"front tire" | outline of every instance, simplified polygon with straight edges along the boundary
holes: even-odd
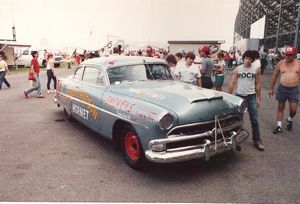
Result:
[[[139,138],[135,130],[132,126],[128,125],[126,125],[122,128],[121,135],[121,143],[120,143],[122,151],[123,156],[127,164],[131,167],[135,169],[140,169],[145,163],[145,158],[144,151]]]

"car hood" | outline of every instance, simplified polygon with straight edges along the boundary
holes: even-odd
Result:
[[[124,95],[152,103],[162,107],[176,114],[180,120],[184,120],[184,123],[190,122],[203,121],[214,118],[216,114],[221,117],[232,114],[237,110],[238,101],[235,96],[231,96],[225,93],[212,90],[206,89],[178,81],[152,81],[154,82],[134,83],[129,85],[115,86],[111,87],[110,91],[119,95]]]

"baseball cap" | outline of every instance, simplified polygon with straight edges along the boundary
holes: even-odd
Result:
[[[204,46],[198,50],[205,52],[210,52],[210,47],[208,46]]]
[[[288,46],[287,48],[286,46],[286,52],[285,50],[284,54],[289,55],[293,55],[297,54],[297,52],[296,48],[292,46]]]

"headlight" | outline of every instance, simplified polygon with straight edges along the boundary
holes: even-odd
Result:
[[[247,100],[241,100],[239,103],[238,111],[241,113],[245,113],[247,110],[248,105],[246,101]]]
[[[172,127],[174,120],[173,122],[173,118],[171,114],[169,113],[164,112],[164,113],[161,114],[158,120],[158,124],[159,126],[162,130],[166,130]]]

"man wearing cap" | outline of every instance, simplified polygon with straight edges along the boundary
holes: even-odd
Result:
[[[210,52],[210,47],[208,46],[203,46],[200,50],[199,48],[199,53],[200,55],[203,59],[201,67],[201,72],[202,78],[201,76],[202,83],[202,87],[205,88],[211,89],[213,87],[213,83],[211,78],[214,66],[214,64],[210,57],[209,58]]]
[[[291,131],[293,126],[293,122],[292,120],[296,114],[297,109],[297,105],[299,101],[299,89],[298,89],[300,78],[300,61],[295,59],[297,52],[295,47],[287,46],[285,53],[285,59],[280,61],[277,65],[273,75],[269,92],[269,97],[272,97],[274,93],[273,90],[278,77],[280,74],[280,83],[277,90],[276,97],[277,102],[278,100],[277,122],[277,126],[272,133],[277,134],[282,132],[282,119],[283,119],[286,100],[290,101],[289,102],[289,116],[287,120],[287,131]]]

